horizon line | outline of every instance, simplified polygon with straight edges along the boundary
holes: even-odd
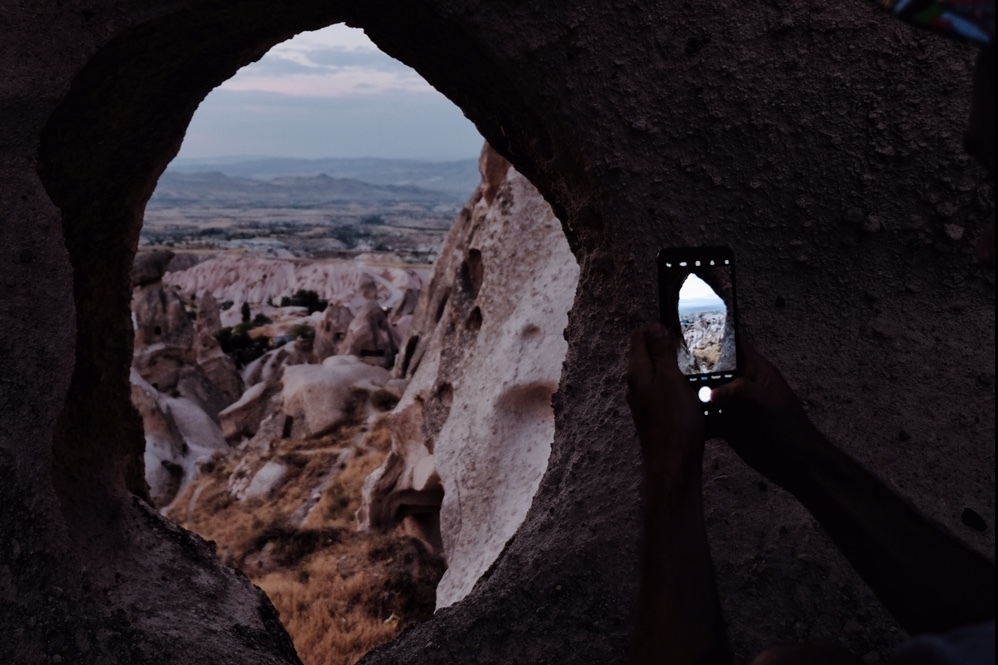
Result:
[[[413,157],[407,156],[391,157],[370,155],[366,156],[335,156],[313,157],[270,155],[259,155],[249,154],[245,155],[235,154],[225,154],[219,155],[194,157],[178,156],[169,163],[180,162],[215,161],[219,160],[232,161],[283,160],[316,161],[335,159],[350,159],[357,160],[361,159],[427,162],[443,162],[454,161],[477,160],[479,156],[453,157]]]

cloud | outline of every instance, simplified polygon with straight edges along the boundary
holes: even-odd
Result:
[[[483,141],[477,130],[450,101],[441,95],[382,90],[379,94],[332,97],[301,97],[268,92],[217,90],[204,101],[193,119],[178,157],[197,158],[237,155],[261,155],[312,158],[329,157],[372,157],[430,159],[460,159],[478,157]]]
[[[200,106],[189,127],[179,157],[196,158],[241,155],[264,155],[294,157],[394,157],[440,159],[476,158],[484,140],[456,106],[427,83],[414,70],[384,54],[359,30],[337,25],[322,30],[304,33],[271,49],[261,60],[245,67],[209,95]]]
[[[402,91],[410,93],[437,93],[434,89],[417,74],[389,72],[366,68],[342,67],[324,69],[318,72],[286,74],[264,74],[231,79],[220,86],[222,90],[248,92],[272,92],[294,97],[324,97],[328,98]]]
[[[222,90],[268,92],[301,97],[338,97],[363,94],[367,95],[390,91],[404,91],[414,93],[429,93],[435,90],[412,69],[378,50],[362,31],[341,25],[336,25],[319,31],[303,33],[288,41],[276,46],[259,61],[243,68],[233,78],[220,85]]]

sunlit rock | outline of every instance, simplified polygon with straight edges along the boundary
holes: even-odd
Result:
[[[133,369],[130,376],[132,401],[142,418],[146,442],[144,457],[147,483],[157,508],[167,506],[196,475],[199,463],[207,459],[216,450],[223,450],[228,447],[219,427],[200,406],[187,398],[164,395],[145,380]]]
[[[300,438],[319,436],[328,432],[360,413],[361,417],[367,417],[367,404],[371,393],[384,386],[391,376],[387,370],[369,365],[354,357],[336,356],[328,358],[322,365],[294,365],[284,369],[281,411],[289,421],[285,426],[285,435]]]
[[[395,371],[411,382],[389,420],[393,441],[389,459],[364,484],[365,505],[358,519],[369,528],[385,528],[401,522],[407,531],[433,544],[442,544],[449,565],[437,591],[438,608],[464,598],[520,525],[546,468],[555,425],[550,399],[557,387],[567,346],[563,336],[579,270],[554,213],[528,181],[488,147],[480,160],[483,182],[446,239],[429,284],[421,298]],[[521,247],[544,247],[524,258]]]

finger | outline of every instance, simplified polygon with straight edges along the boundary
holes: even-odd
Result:
[[[653,323],[646,328],[644,337],[648,355],[650,359],[656,375],[668,375],[670,367],[678,373],[678,368],[675,358],[675,346],[673,338],[667,329],[659,323]]]
[[[653,367],[645,339],[645,333],[647,325],[635,329],[631,334],[627,371],[625,377],[629,387],[633,388],[636,384],[649,382],[653,374]]]

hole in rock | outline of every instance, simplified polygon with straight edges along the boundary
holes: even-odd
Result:
[[[702,278],[695,274],[689,274],[680,288],[678,302],[678,312],[683,341],[678,351],[678,358],[681,370],[686,374],[733,370],[734,366],[728,359],[734,356],[725,352],[726,348],[733,346],[733,341],[727,338],[727,304]]]
[[[433,614],[437,584],[445,568],[439,516],[444,489],[432,465],[420,471],[421,486],[402,496],[390,518],[362,532],[355,529],[365,479],[385,460],[396,436],[389,421],[411,375],[418,367],[416,321],[430,322],[417,308],[445,234],[481,180],[477,163],[483,140],[460,112],[413,71],[377,50],[361,31],[335,26],[282,43],[207,96],[191,122],[179,155],[161,177],[147,206],[132,274],[134,335],[132,400],[145,424],[145,475],[154,503],[167,517],[217,543],[219,558],[243,571],[270,596],[305,663],[351,663],[372,647]],[[449,285],[430,299],[438,322],[452,292]],[[431,398],[450,406],[454,391],[444,382]],[[481,285],[480,269],[472,266],[467,278]],[[397,371],[395,360],[400,348],[406,349]]]
[[[483,319],[481,311],[479,307],[474,307],[468,317],[466,322],[466,326],[470,331],[476,332],[480,330],[483,322]]]
[[[484,280],[484,266],[480,249],[470,249],[462,266],[462,276],[467,288],[473,297],[477,295],[481,287]]]
[[[413,334],[408,338],[402,358],[402,362],[400,368],[400,376],[404,378],[410,374],[410,364],[412,363],[414,354],[418,346],[420,339],[419,335]],[[413,373],[418,366],[418,360],[412,366]]]

